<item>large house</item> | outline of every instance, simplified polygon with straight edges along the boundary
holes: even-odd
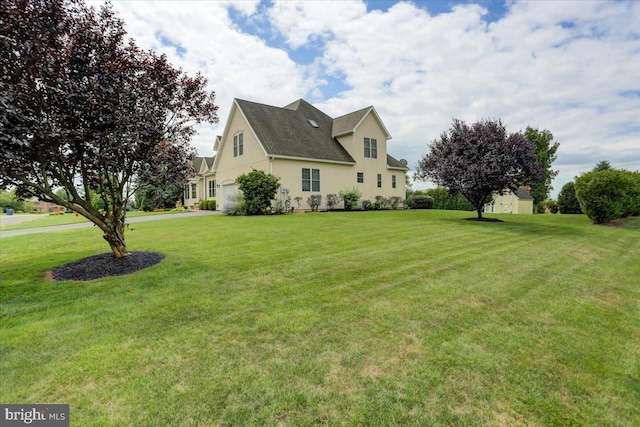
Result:
[[[185,206],[195,206],[201,200],[216,199],[219,210],[232,201],[232,196],[239,191],[235,178],[256,168],[280,178],[281,188],[277,198],[283,201],[302,197],[301,209],[309,209],[307,197],[316,193],[323,196],[322,207],[326,206],[326,194],[337,194],[342,190],[356,188],[362,193],[362,200],[374,200],[376,196],[405,198],[405,175],[408,169],[405,162],[397,160],[387,153],[387,141],[392,138],[373,105],[336,118],[332,118],[302,99],[283,107],[276,107],[235,98],[222,136],[217,138],[214,147],[217,156],[210,158],[195,158],[196,174],[185,187]]]

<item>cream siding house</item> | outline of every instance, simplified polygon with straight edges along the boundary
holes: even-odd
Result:
[[[217,152],[212,165],[205,174],[201,166],[200,173],[203,177],[216,180],[218,209],[231,202],[230,197],[238,191],[236,177],[257,168],[280,178],[281,188],[278,197],[281,201],[302,197],[301,209],[309,209],[306,198],[313,194],[323,195],[322,208],[326,207],[326,194],[338,194],[341,190],[355,188],[361,191],[363,200],[372,200],[377,196],[405,198],[405,175],[408,169],[405,164],[387,154],[387,143],[391,136],[373,106],[368,107],[334,119],[301,99],[281,108],[235,98],[223,135],[217,139],[214,148]]]
[[[519,188],[514,192],[509,191],[502,195],[498,194],[494,194],[491,203],[486,204],[484,211],[486,213],[500,213],[523,214],[533,214],[533,198],[525,188]]]
[[[216,186],[215,173],[212,169],[215,158],[215,157],[195,157],[193,160],[195,175],[189,179],[183,188],[183,192],[184,206],[193,209],[197,208],[199,204],[202,200],[216,199]]]

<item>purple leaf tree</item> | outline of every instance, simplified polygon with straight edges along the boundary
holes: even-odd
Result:
[[[136,177],[147,176],[157,165],[161,153],[171,152],[173,156],[189,158],[193,154],[188,141],[195,132],[194,125],[203,122],[215,123],[218,119],[214,93],[206,91],[207,80],[201,75],[190,77],[168,63],[166,57],[138,48],[132,40],[126,41],[123,23],[108,4],[97,10],[78,0],[2,0],[0,7],[0,188],[15,187],[18,195],[37,198],[64,206],[86,217],[100,228],[114,255],[119,258],[127,254],[124,233],[127,202],[135,190]],[[94,191],[104,203],[104,208],[98,209],[90,199]],[[59,188],[65,189],[66,197],[59,197]],[[158,146],[162,143],[171,145],[171,150]]]
[[[451,128],[431,144],[429,152],[419,162],[416,173],[417,178],[430,180],[448,189],[453,194],[460,192],[476,207],[477,219],[482,219],[482,209],[488,198],[494,193],[502,194],[507,191],[514,191],[520,186],[540,177],[541,171],[540,167],[536,162],[537,158],[533,144],[519,133],[507,134],[505,127],[500,120],[482,120],[470,125],[455,118]]]

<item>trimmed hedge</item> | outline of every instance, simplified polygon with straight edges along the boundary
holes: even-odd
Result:
[[[407,200],[407,206],[411,209],[431,209],[434,205],[434,198],[430,196],[418,195],[412,195]]]
[[[640,215],[640,172],[610,169],[586,173],[577,178],[575,184],[575,193],[584,213],[596,224],[603,224],[615,219],[632,215]]]
[[[202,210],[216,210],[216,201],[214,200],[204,200],[199,202],[199,209]]]

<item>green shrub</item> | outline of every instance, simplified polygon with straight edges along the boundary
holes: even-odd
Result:
[[[284,214],[285,212],[285,206],[282,200],[277,200],[272,206],[272,214]]]
[[[182,206],[178,207],[177,207],[170,210],[170,212],[174,212],[179,213],[186,212],[189,210],[186,207]]]
[[[534,205],[537,213],[539,213],[543,214],[547,212],[554,214],[558,213],[558,205],[556,201],[552,200],[545,200],[536,205]]]
[[[413,191],[412,195],[423,195],[432,197],[434,200],[433,209],[451,210],[474,211],[475,207],[460,193],[453,195],[445,188],[439,187],[437,188]]]
[[[319,207],[321,204],[322,200],[322,196],[320,195],[311,195],[307,198],[307,202],[311,208],[311,210],[317,212]]]
[[[207,209],[210,210],[216,210],[216,200],[207,200]]]
[[[358,202],[362,196],[362,193],[356,188],[351,189],[346,189],[339,192],[339,195],[342,199],[344,203],[344,209],[349,211],[352,210],[356,210]]]
[[[567,182],[562,188],[558,196],[558,206],[560,214],[581,214],[583,213],[578,200],[576,196],[575,190],[575,186],[574,182]]]
[[[339,204],[341,200],[339,196],[335,194],[327,194],[326,197],[326,202],[327,208],[328,210],[332,210]]]
[[[622,170],[608,169],[584,174],[577,178],[575,184],[575,193],[583,212],[596,224],[602,224],[618,218],[640,214],[640,173]]]
[[[410,209],[431,209],[434,205],[434,201],[433,197],[421,195],[411,195],[407,200],[407,204]]]
[[[199,206],[198,204],[200,210],[206,210],[207,208],[207,201],[205,200],[199,202]]]
[[[391,208],[395,210],[396,209],[397,209],[402,200],[402,198],[397,196],[393,196],[389,198],[389,203]]]
[[[362,210],[371,210],[372,208],[372,202],[369,200],[364,200],[361,202]]]
[[[247,215],[247,211],[246,204],[242,195],[243,194],[236,194],[229,197],[229,203],[225,204],[222,209],[223,214],[233,216],[242,216]]]
[[[271,204],[274,199],[279,187],[279,179],[273,175],[268,174],[261,170],[252,169],[249,173],[238,176],[236,180],[238,187],[242,192],[247,215],[261,215],[271,213]]]

